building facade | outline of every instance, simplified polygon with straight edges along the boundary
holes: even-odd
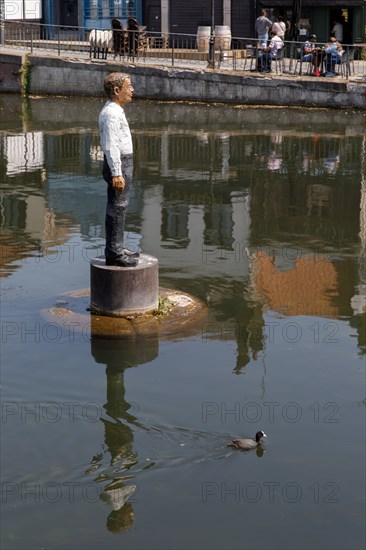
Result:
[[[291,20],[293,0],[199,0],[121,0],[4,0],[5,20],[20,20],[41,21],[46,24],[85,28],[110,28],[112,19],[116,17],[126,24],[128,17],[134,17],[151,32],[186,34],[196,35],[198,26],[224,25],[229,26],[233,37],[244,38],[255,38],[254,24],[256,18],[262,8],[266,8],[268,17],[273,20],[278,15],[282,15],[285,20]],[[301,0],[301,11],[298,40],[304,39],[311,33],[316,34],[320,42],[328,41],[329,34],[336,20],[343,24],[343,43],[352,44],[361,44],[366,42],[366,0]]]
[[[43,23],[51,25],[59,25],[67,27],[75,27],[91,29],[109,29],[111,26],[111,20],[116,17],[123,22],[127,22],[128,17],[136,17],[141,23],[142,17],[142,0],[43,0]]]
[[[305,37],[312,33],[317,35],[319,41],[326,42],[335,21],[341,22],[343,26],[343,43],[347,44],[358,43],[364,43],[366,39],[366,4],[365,0],[320,0],[301,0],[301,14],[299,22],[299,30],[305,33],[298,36],[301,41],[301,36]],[[293,0],[262,0],[260,6],[265,7],[271,18],[279,14],[283,16],[285,20],[291,18]]]
[[[155,32],[187,34],[196,34],[198,26],[210,26],[214,15],[214,25],[229,25],[233,37],[250,38],[255,37],[254,26],[256,18],[262,8],[266,8],[268,16],[274,21],[276,15],[282,15],[286,19],[291,19],[293,0],[220,0],[184,0],[142,0],[142,24],[146,25],[148,30]],[[302,0],[299,27],[307,33],[299,34],[300,39],[311,32],[316,34],[319,40],[323,42],[327,41],[335,19],[341,19],[344,26],[344,43],[366,43],[366,0],[310,0]]]

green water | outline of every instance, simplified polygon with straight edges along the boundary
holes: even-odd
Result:
[[[207,303],[208,315],[199,330],[180,339],[99,340],[74,330],[65,321],[44,319],[42,310],[63,301],[65,293],[89,286],[89,259],[103,251],[106,190],[100,175],[100,151],[96,122],[102,100],[33,98],[24,104],[17,96],[0,96],[2,294],[1,539],[3,549],[262,549],[362,549],[365,543],[365,419],[366,159],[366,114],[319,110],[237,108],[220,106],[134,102],[126,108],[133,135],[135,152],[135,177],[127,223],[127,243],[159,258],[160,286],[191,292]],[[261,449],[245,453],[226,447],[231,437],[252,436],[261,428],[268,436]]]

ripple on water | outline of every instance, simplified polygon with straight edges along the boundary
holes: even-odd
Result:
[[[116,457],[111,464],[104,466],[101,462],[96,468],[93,464],[84,472],[90,474],[98,471],[96,481],[111,480],[126,480],[150,469],[164,469],[173,468],[213,461],[229,459],[236,451],[227,446],[230,439],[230,435],[219,433],[212,433],[171,426],[156,425],[145,429],[134,429],[134,452],[128,452],[123,456]],[[263,454],[263,449],[259,449],[259,455]],[[248,454],[242,451],[243,455]]]

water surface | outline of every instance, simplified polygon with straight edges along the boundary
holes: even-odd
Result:
[[[90,338],[63,321],[50,322],[39,313],[46,307],[62,302],[64,294],[89,285],[89,259],[103,251],[106,189],[100,174],[101,157],[96,122],[103,100],[33,98],[23,103],[17,96],[1,96],[0,128],[2,251],[2,443],[1,447],[2,501],[1,529],[2,547],[11,550],[48,548],[69,549],[125,548],[232,549],[361,549],[365,542],[365,415],[366,163],[365,114],[318,110],[240,108],[221,106],[135,102],[126,108],[135,145],[135,178],[127,225],[127,242],[131,248],[139,248],[159,258],[161,286],[190,292],[206,302],[209,316],[195,336],[161,341],[154,337],[139,342]],[[245,453],[227,448],[230,437],[252,436],[261,428],[269,435],[261,450]]]

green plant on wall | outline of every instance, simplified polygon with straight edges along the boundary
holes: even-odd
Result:
[[[31,64],[27,55],[26,54],[21,73],[21,81],[22,95],[25,96],[29,94],[30,85],[31,71]]]

